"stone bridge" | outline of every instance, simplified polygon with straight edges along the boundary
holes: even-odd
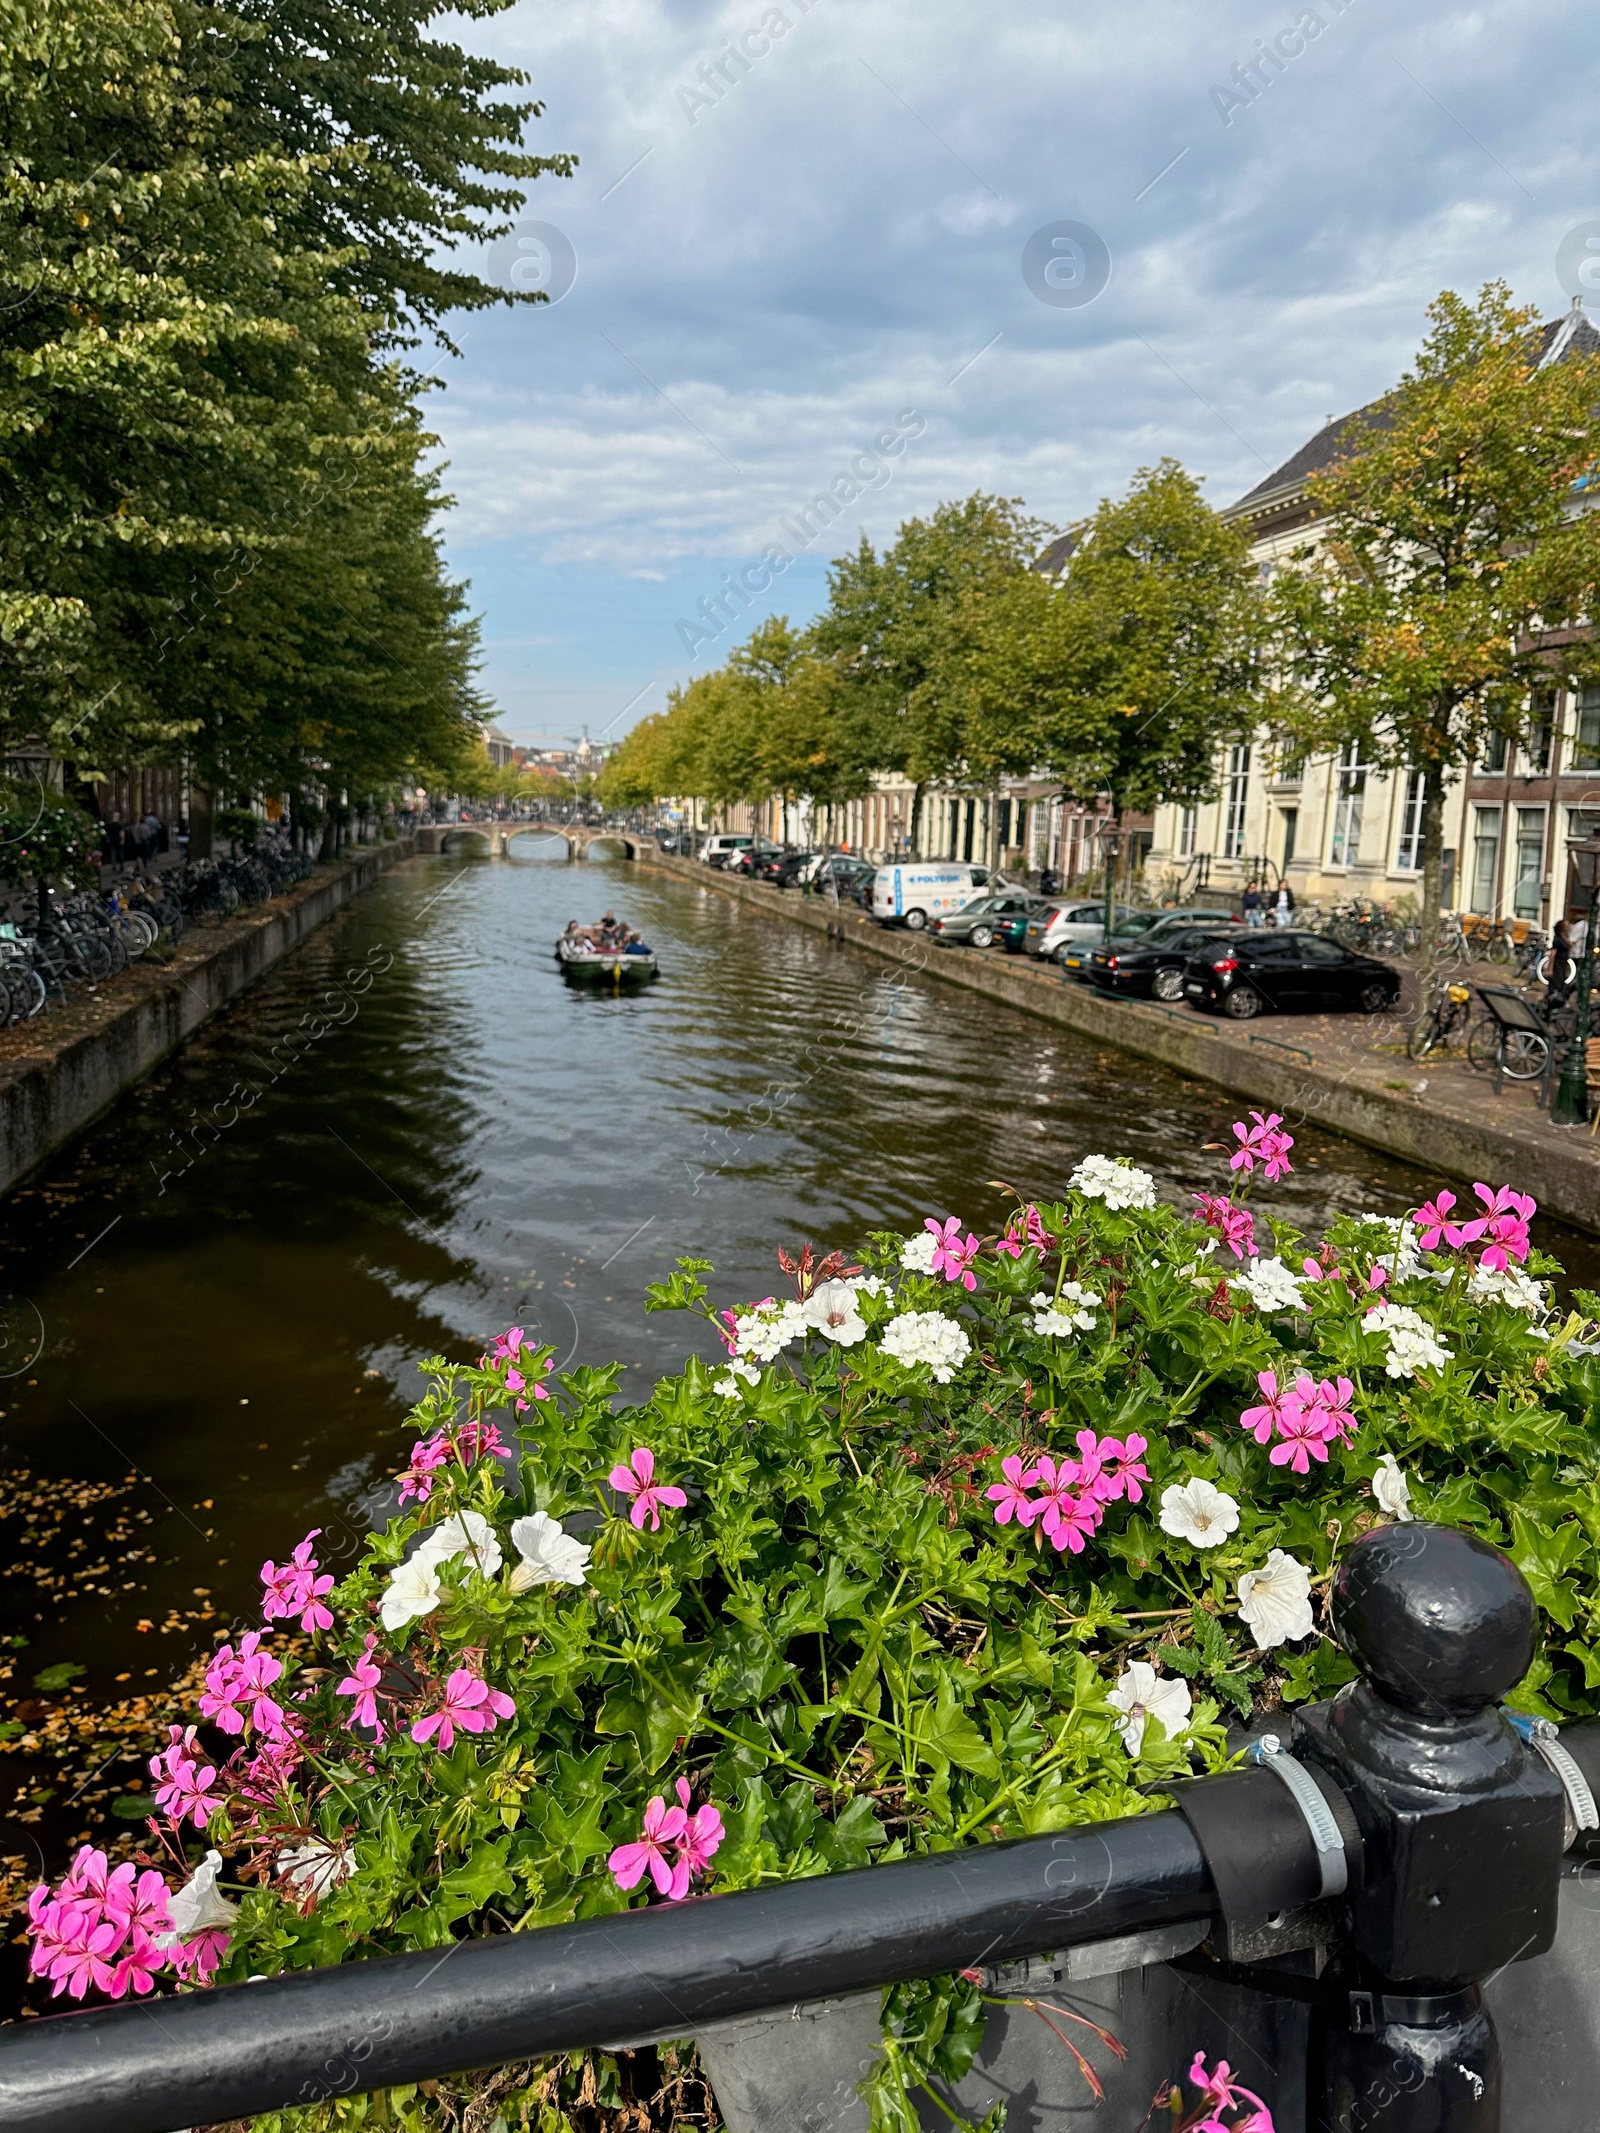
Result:
[[[589,857],[592,847],[617,846],[630,861],[639,856],[639,848],[649,848],[649,841],[625,832],[514,821],[430,825],[417,829],[413,850],[420,855],[436,855],[449,851],[461,853],[482,853],[495,858],[511,856],[510,847],[525,839],[529,848],[518,856],[534,857],[533,840],[555,841],[563,845],[568,862]]]

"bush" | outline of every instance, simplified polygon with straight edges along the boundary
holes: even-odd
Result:
[[[1157,1204],[1149,1175],[1099,1156],[1081,1162],[1060,1205],[1020,1207],[1004,1236],[978,1239],[953,1220],[871,1240],[855,1261],[781,1256],[794,1297],[716,1312],[698,1260],[650,1291],[648,1307],[704,1314],[730,1349],[720,1365],[692,1359],[641,1407],[617,1409],[618,1366],[556,1374],[514,1328],[472,1368],[433,1360],[398,1515],[336,1588],[309,1535],[286,1566],[264,1565],[264,1616],[295,1639],[275,1647],[254,1631],[213,1659],[199,1718],[152,1766],[168,1829],[211,1848],[192,1882],[174,1894],[151,1869],[140,1886],[184,1938],[144,1956],[145,1972],[234,1979],[407,1950],[1152,1810],[1165,1780],[1225,1763],[1227,1719],[1331,1694],[1354,1670],[1324,1629],[1324,1598],[1340,1550],[1379,1520],[1426,1515],[1510,1549],[1542,1606],[1546,1637],[1518,1704],[1560,1718],[1597,1708],[1595,1475],[1600,1362],[1593,1328],[1551,1312],[1552,1262],[1530,1250],[1531,1200],[1482,1187],[1471,1217],[1444,1192],[1407,1222],[1340,1217],[1316,1248],[1246,1203],[1254,1172],[1281,1175],[1293,1146],[1276,1118],[1237,1128],[1237,1195],[1201,1195],[1193,1212]],[[886,1996],[884,2055],[870,2082],[875,2127],[911,2128],[910,2091],[959,2079],[982,2034],[977,1987],[950,1978]],[[36,1962],[67,1992],[139,1989],[137,1926],[97,1976],[71,1959],[72,1917],[35,1896]],[[524,2093],[524,2124],[589,2124],[574,2100],[594,2065],[551,2071]],[[363,2123],[370,2105],[358,2099],[261,2122],[285,2128]],[[436,2127],[443,2103],[406,2091],[387,2123]]]
[[[64,887],[91,885],[97,880],[96,855],[100,846],[101,826],[94,816],[44,783],[0,779],[0,880],[15,886],[31,885],[42,877]]]

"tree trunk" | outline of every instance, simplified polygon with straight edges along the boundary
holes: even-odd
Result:
[[[1445,783],[1444,765],[1435,760],[1421,765],[1423,781],[1422,840],[1423,853],[1418,1021],[1430,1015],[1436,1002],[1438,987],[1438,952],[1442,872]]]
[[[908,834],[908,856],[914,860],[920,856],[921,819],[924,797],[924,783],[919,779],[914,786]]]

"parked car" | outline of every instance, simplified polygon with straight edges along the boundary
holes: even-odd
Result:
[[[1135,914],[1121,924],[1111,940],[1072,944],[1057,959],[1068,974],[1087,982],[1092,978],[1094,960],[1103,953],[1149,945],[1196,926],[1226,927],[1243,921],[1234,913],[1224,910],[1184,910],[1168,912],[1148,912]],[[1161,997],[1181,998],[1181,982],[1177,991]],[[1177,964],[1181,974],[1182,957]]]
[[[1230,939],[1215,941],[1190,954],[1184,973],[1184,999],[1203,1011],[1220,1012],[1232,1019],[1249,1020],[1266,1009],[1318,1011],[1349,1007],[1376,1014],[1395,1006],[1401,988],[1400,973],[1377,959],[1356,953],[1325,937],[1313,933],[1242,930]]]
[[[1104,901],[1053,899],[1028,922],[1025,946],[1028,955],[1061,961],[1065,950],[1099,944],[1104,940],[1105,910]],[[1113,930],[1120,933],[1136,927],[1142,919],[1159,915],[1134,911],[1131,907],[1119,906],[1113,912]]]
[[[781,856],[781,848],[761,840],[754,840],[729,853],[723,864],[723,871],[753,877],[757,865]]]
[[[1040,899],[1026,891],[1006,890],[980,897],[957,912],[945,914],[931,921],[931,931],[943,942],[986,949],[996,945],[1003,933],[1025,925],[1029,914],[1039,906]]]
[[[883,923],[920,931],[932,920],[958,912],[984,894],[991,880],[988,868],[959,862],[913,861],[876,869],[868,906],[874,918]]]
[[[829,854],[811,876],[809,885],[813,893],[827,895],[835,890],[842,900],[867,904],[878,869],[873,863],[849,854]]]
[[[751,845],[754,838],[745,834],[716,833],[707,837],[701,845],[698,856],[703,863],[719,868],[725,866],[730,855]]]
[[[811,866],[814,855],[804,852],[792,851],[767,854],[752,863],[751,871],[754,878],[780,888],[788,888],[796,885],[804,871]]]
[[[1087,952],[1087,979],[1095,989],[1124,997],[1147,997],[1166,1002],[1182,1002],[1188,957],[1216,941],[1229,939],[1243,929],[1230,920],[1154,928],[1143,938],[1111,942]]]

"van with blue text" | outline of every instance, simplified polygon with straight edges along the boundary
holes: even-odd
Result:
[[[898,924],[914,931],[924,929],[933,918],[961,910],[965,905],[986,892],[990,877],[988,868],[959,862],[913,861],[879,868],[874,880],[869,907],[872,917],[885,924]]]

